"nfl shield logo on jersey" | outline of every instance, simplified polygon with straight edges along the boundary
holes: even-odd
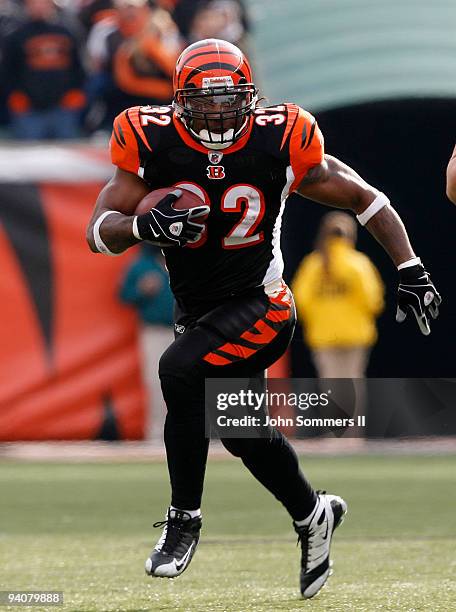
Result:
[[[209,160],[211,164],[217,165],[220,164],[221,161],[223,157],[223,153],[217,152],[209,152],[208,155]]]

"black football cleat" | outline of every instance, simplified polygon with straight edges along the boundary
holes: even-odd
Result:
[[[295,530],[298,534],[298,540],[301,544],[302,553],[301,562],[300,585],[302,596],[307,599],[314,597],[325,584],[332,571],[330,557],[330,548],[333,531],[343,522],[347,509],[347,503],[341,498],[334,495],[328,495],[323,491],[317,491],[318,499],[309,524],[300,528],[293,522]]]
[[[181,575],[189,565],[198,544],[202,522],[201,516],[193,518],[185,511],[167,509],[166,520],[154,523],[154,527],[163,527],[163,532],[157,544],[146,561],[145,566],[146,573],[151,576],[172,578]]]

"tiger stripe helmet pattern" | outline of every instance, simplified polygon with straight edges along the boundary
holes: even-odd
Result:
[[[176,115],[182,122],[193,138],[207,147],[214,149],[222,149],[231,145],[245,134],[249,125],[249,120],[257,103],[258,91],[253,82],[251,68],[247,59],[239,48],[228,42],[216,39],[206,39],[192,44],[183,51],[177,62],[174,75],[174,96],[173,105]]]

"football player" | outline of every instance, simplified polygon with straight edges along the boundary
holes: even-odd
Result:
[[[397,321],[415,317],[422,334],[430,334],[430,319],[438,317],[439,294],[411,246],[404,225],[385,194],[365,182],[357,173],[334,157],[324,154],[323,137],[313,115],[290,102],[266,108],[258,106],[258,94],[247,59],[238,48],[222,40],[209,39],[194,43],[184,50],[177,62],[174,79],[174,99],[171,106],[128,108],[116,118],[110,146],[115,175],[101,192],[86,236],[92,251],[115,255],[144,240],[162,246],[176,303],[176,339],[161,357],[159,372],[167,413],[164,435],[171,486],[171,501],[165,520],[155,524],[164,530],[146,563],[146,572],[153,576],[176,577],[188,567],[198,543],[202,520],[200,509],[208,447],[205,431],[204,396],[205,378],[258,377],[285,352],[293,333],[295,318],[292,294],[282,280],[283,264],[280,248],[281,219],[287,196],[293,192],[320,203],[353,211],[359,220],[383,246],[398,269],[399,279]],[[301,471],[292,445],[273,427],[264,439],[226,438],[221,441],[288,510],[302,547],[300,582],[302,596],[311,598],[323,587],[331,571],[329,554],[332,535],[348,510],[343,498],[314,490]],[[134,214],[140,200],[153,188],[169,187],[169,193],[147,214]],[[182,188],[193,190],[202,199],[202,205],[189,211],[175,210],[172,204],[180,197]]]

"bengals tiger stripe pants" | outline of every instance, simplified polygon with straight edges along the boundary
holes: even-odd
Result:
[[[176,338],[160,359],[159,372],[162,390],[167,407],[164,435],[172,493],[171,505],[178,508],[190,510],[200,508],[209,441],[205,436],[205,378],[242,378],[263,377],[265,369],[276,361],[289,345],[295,325],[295,313],[291,291],[281,282],[279,290],[268,296],[262,288],[256,288],[248,293],[227,299],[221,304],[208,306],[203,313],[190,313],[177,309],[175,320],[178,333]],[[256,439],[236,438],[225,438],[221,440],[229,452],[240,458],[253,475],[284,505],[294,520],[302,520],[313,510],[317,496],[300,470],[296,453],[282,433],[271,427],[269,436]]]

